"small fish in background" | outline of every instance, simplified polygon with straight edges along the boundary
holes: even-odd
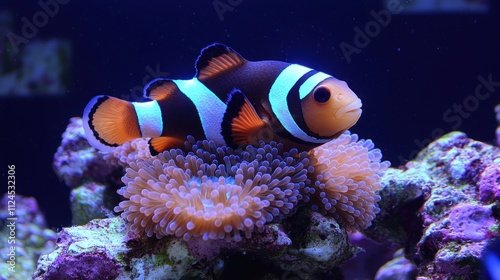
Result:
[[[482,256],[481,271],[481,275],[480,280],[500,280],[500,238],[497,237],[487,246],[483,252]]]
[[[141,102],[129,102],[112,97],[102,95],[94,97],[85,108],[83,118],[84,129],[88,140],[95,147],[101,150],[107,150],[137,138],[150,138],[150,150],[153,155],[171,148],[182,147],[187,136],[192,135],[197,139],[213,140],[216,144],[234,147],[250,144],[256,145],[260,141],[282,141],[286,147],[308,150],[339,136],[358,121],[361,114],[361,101],[346,83],[326,74],[300,65],[277,61],[248,61],[229,47],[216,43],[203,49],[195,64],[196,74],[194,78],[189,80],[178,80],[159,78],[150,82],[144,89],[144,96],[153,101]]]

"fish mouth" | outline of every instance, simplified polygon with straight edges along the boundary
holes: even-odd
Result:
[[[337,118],[341,118],[344,114],[349,113],[354,113],[361,110],[362,105],[361,98],[360,100],[359,98],[354,101],[341,108],[335,113],[335,117]]]

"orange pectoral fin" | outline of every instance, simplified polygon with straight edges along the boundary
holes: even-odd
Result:
[[[243,93],[239,90],[234,89],[231,93],[227,103],[227,109],[224,115],[222,126],[222,134],[227,145],[235,147],[235,146],[239,146],[251,144],[256,144],[255,136],[259,130],[263,128],[266,124],[258,115],[255,109]]]
[[[155,156],[156,155],[166,150],[174,148],[180,148],[184,147],[184,140],[175,137],[171,137],[161,136],[163,137],[159,137],[151,138],[149,142],[150,149],[151,155]]]

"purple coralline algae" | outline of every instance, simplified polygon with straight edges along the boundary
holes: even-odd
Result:
[[[498,105],[496,105],[495,110],[497,123],[499,124],[496,130],[496,142],[497,146],[500,146],[500,104]]]
[[[46,228],[46,223],[35,199],[30,197],[24,197],[18,194],[14,197],[10,197],[6,194],[0,199],[0,217],[3,226],[0,230],[0,235],[5,238],[0,241],[1,245],[0,279],[29,279],[33,271],[35,271],[37,261],[40,255],[50,252],[54,250],[57,237],[55,232]],[[9,203],[13,198],[16,203],[14,208]],[[16,210],[9,211],[9,207]],[[15,220],[9,220],[9,218],[15,218]]]
[[[81,118],[70,118],[70,122],[62,137],[62,141],[54,156],[53,168],[58,176],[67,186],[72,188],[70,196],[72,216],[72,222],[76,225],[81,225],[86,223],[95,218],[103,218],[112,216],[112,210],[118,199],[114,187],[119,181],[123,168],[115,162],[111,162],[104,159],[104,156],[89,144],[85,137]]]
[[[55,154],[53,163],[54,169],[59,178],[68,186],[72,188],[82,185],[85,180],[104,183],[109,182],[110,173],[111,175],[118,167],[104,160],[102,155],[98,153],[96,149],[89,144],[87,140],[82,126],[82,122],[81,118],[70,118],[70,122],[62,136],[62,141]]]
[[[478,185],[480,196],[480,201],[485,203],[489,203],[500,200],[500,184],[497,182],[500,182],[500,165],[496,161],[495,163],[485,168],[479,180]]]
[[[499,214],[500,204],[499,200],[500,152],[499,148],[467,138],[466,134],[459,132],[452,132],[431,143],[412,161],[407,163],[404,169],[390,169],[382,179],[381,200],[379,204],[382,212],[372,221],[373,226],[364,231],[365,235],[377,241],[389,240],[403,246],[406,258],[418,266],[418,279],[478,279],[481,253],[491,239],[500,235]]]
[[[222,240],[204,241],[199,238],[192,238],[188,243],[173,236],[168,236],[161,239],[149,238],[127,231],[126,221],[119,217],[104,219],[96,219],[83,226],[75,226],[63,229],[59,236],[56,250],[40,257],[34,279],[81,279],[219,279],[226,269],[238,269],[242,264],[231,263],[231,258],[242,256],[257,259],[262,263],[272,264],[276,268],[274,272],[260,271],[256,273],[268,279],[281,279],[282,275],[299,276],[303,279],[317,279],[322,272],[337,266],[354,255],[360,249],[349,244],[345,230],[341,229],[334,219],[309,210],[298,213],[302,220],[296,220],[293,226],[292,234],[288,234],[280,223],[268,223],[262,232],[253,235],[252,239],[244,239],[240,242]]]

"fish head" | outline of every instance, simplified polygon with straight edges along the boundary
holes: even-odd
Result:
[[[314,87],[312,91],[301,100],[301,105],[305,123],[312,132],[324,137],[337,137],[355,124],[359,119],[362,112],[361,108],[362,104],[361,101],[353,91],[348,86],[346,82],[337,79],[333,77],[329,77]]]

